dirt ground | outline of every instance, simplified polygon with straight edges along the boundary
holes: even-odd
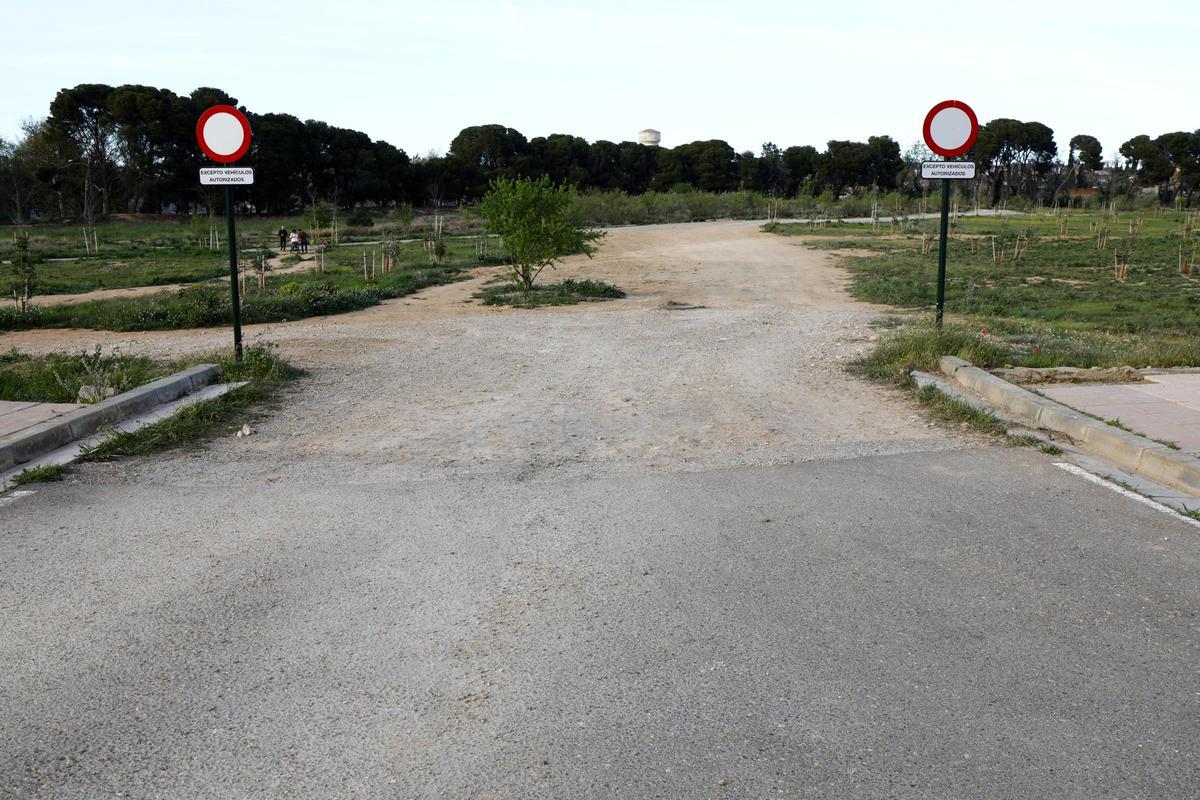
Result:
[[[551,470],[566,474],[655,469],[685,469],[970,446],[970,442],[931,427],[901,395],[857,380],[844,371],[845,361],[866,350],[877,333],[871,324],[881,310],[851,300],[833,255],[812,251],[787,238],[762,233],[755,222],[717,222],[613,229],[592,259],[573,257],[542,278],[585,277],[613,282],[628,293],[627,300],[532,310],[482,307],[470,295],[500,270],[480,269],[473,278],[345,315],[246,327],[246,342],[271,342],[309,373],[249,439],[225,440],[178,458],[204,460],[193,479],[272,482],[284,471],[318,479],[335,463],[342,481],[481,475],[499,471],[525,477]],[[131,353],[175,355],[229,346],[229,329],[137,333],[43,330],[0,335],[0,347],[36,352],[89,348],[97,343]],[[129,469],[171,480],[174,460],[145,459],[111,467],[88,467],[94,480],[117,480]],[[700,308],[667,310],[668,301]]]

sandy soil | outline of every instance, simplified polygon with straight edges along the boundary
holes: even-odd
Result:
[[[584,276],[614,282],[628,292],[627,300],[539,310],[488,309],[470,298],[499,269],[481,269],[474,278],[349,314],[246,328],[246,342],[269,341],[310,372],[252,438],[217,442],[207,451],[182,458],[204,460],[201,480],[273,481],[282,470],[319,480],[335,465],[339,481],[486,474],[532,475],[548,470],[578,472],[697,468],[968,445],[929,426],[900,395],[854,379],[842,368],[846,360],[868,348],[878,310],[850,299],[833,255],[806,249],[792,239],[761,233],[755,223],[722,222],[614,229],[592,259],[572,257],[547,279]],[[228,329],[129,334],[88,331],[41,330],[0,335],[0,348],[41,351],[84,348],[96,344],[159,355],[229,346]],[[152,459],[111,468],[113,480],[122,470],[157,471],[168,482],[178,464]],[[668,300],[702,307],[667,311]]]

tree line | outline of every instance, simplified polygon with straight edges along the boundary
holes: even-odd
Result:
[[[412,158],[401,148],[358,131],[284,114],[258,114],[245,109],[253,130],[251,151],[240,164],[255,167],[256,183],[238,193],[252,211],[279,215],[326,202],[340,207],[451,204],[478,201],[495,178],[542,177],[581,188],[627,192],[752,190],[776,197],[829,196],[877,192],[917,196],[929,188],[919,178],[919,162],[930,157],[919,144],[904,151],[889,136],[871,136],[866,142],[830,140],[823,151],[808,145],[785,147],[766,142],[759,152],[739,152],[721,139],[697,141],[669,148],[603,140],[592,142],[566,133],[529,138],[513,128],[495,124],[467,127],[453,139],[446,154]],[[195,123],[202,111],[213,104],[239,105],[236,98],[217,88],[202,87],[185,96],[150,86],[83,84],[57,92],[46,118],[28,121],[18,142],[0,141],[0,182],[4,215],[17,223],[32,219],[81,219],[89,224],[115,212],[187,212],[220,204],[220,193],[198,186],[197,171],[206,164],[195,143]],[[1092,187],[1109,197],[1152,189],[1164,203],[1180,197],[1189,202],[1200,179],[1200,131],[1136,136],[1120,146],[1118,156],[1106,165],[1099,140],[1084,133],[1071,138],[1064,163],[1052,130],[1041,123],[1002,118],[985,123],[970,157],[981,165],[974,189],[983,204],[997,205],[1017,197],[1053,204],[1063,201],[1073,189]]]

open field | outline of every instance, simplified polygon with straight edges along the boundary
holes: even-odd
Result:
[[[132,250],[159,248],[194,248],[219,255],[225,252],[225,218],[222,212],[211,217],[204,215],[116,215],[94,226],[100,256],[118,256]],[[0,260],[10,258],[15,235],[29,233],[32,250],[47,258],[80,258],[96,254],[92,245],[85,249],[82,223],[37,223],[23,226],[0,225]],[[433,226],[434,211],[418,211],[409,225],[404,225],[394,209],[367,212],[372,224],[350,224],[343,218],[338,219],[339,241],[348,243],[378,239],[387,234],[417,238],[423,237]],[[290,229],[304,228],[311,234],[314,242],[332,236],[330,223],[318,227],[307,215],[263,216],[238,214],[237,233],[241,241],[255,243],[264,238],[274,240],[280,226]],[[469,214],[465,218],[457,208],[437,212],[446,234],[474,233],[480,231],[481,221]],[[219,238],[219,246],[213,250],[208,249],[210,228]]]
[[[83,228],[77,225],[47,224],[0,228],[0,261],[11,258],[14,236],[28,232],[34,253],[44,260],[38,268],[37,296],[60,295],[129,288],[185,284],[220,278],[228,271],[223,216],[143,216],[117,217],[96,227],[97,247],[83,244]],[[897,233],[918,235],[935,231],[937,222],[905,216],[929,205],[918,200],[846,198],[838,202],[809,197],[778,201],[756,192],[687,192],[649,192],[634,197],[620,192],[589,192],[576,195],[574,212],[583,222],[602,226],[688,222],[721,218],[762,219],[772,204],[780,218],[830,219],[830,223],[811,229],[786,229],[795,235],[845,235],[886,238]],[[1179,228],[1177,213],[1148,210],[1105,215],[1082,212],[1012,218],[960,218],[955,234],[999,236],[1011,243],[1015,236],[1058,237],[1065,218],[1067,238],[1096,235],[1103,226],[1109,227],[1114,244],[1132,220],[1141,220],[1140,238],[1164,235]],[[410,224],[402,224],[394,209],[359,213],[369,218],[372,225],[352,225],[339,221],[339,240],[345,245],[392,236],[419,238],[432,231],[434,212],[419,212]],[[303,216],[279,217],[239,216],[238,229],[242,249],[254,249],[263,241],[272,242],[279,227],[310,229],[313,243],[330,238],[330,229],[313,230],[313,221]],[[482,232],[482,221],[469,207],[438,212],[445,233],[451,237]],[[835,222],[838,218],[869,214],[872,208],[881,209],[878,228],[860,229]],[[218,246],[210,246],[209,228],[216,232]]]
[[[221,277],[229,272],[224,216],[203,217],[147,215],[109,220],[96,226],[94,238],[85,246],[82,226],[55,224],[0,227],[0,262],[11,260],[16,236],[28,234],[32,251],[39,260],[36,295],[74,294],[96,290],[192,283]],[[304,228],[311,232],[310,251],[323,239],[331,238],[331,229],[314,229],[312,220],[301,217],[270,217],[238,216],[237,227],[240,249],[245,253],[255,250],[264,242],[278,248],[277,231],[282,226],[291,229]],[[346,245],[392,236],[420,238],[432,228],[432,215],[420,214],[408,226],[403,224],[393,216],[380,215],[372,218],[372,226],[339,224],[339,243]],[[444,234],[457,235],[479,231],[479,219],[453,211],[442,214]],[[216,238],[210,240],[210,224]]]
[[[951,214],[951,234],[956,235],[1005,235],[1009,237],[1031,234],[1040,237],[1068,238],[1093,237],[1104,229],[1108,229],[1112,242],[1129,233],[1131,222],[1136,227],[1138,236],[1158,236],[1182,232],[1187,226],[1192,233],[1200,222],[1196,213],[1156,207],[1144,210],[1108,212],[1064,209],[1025,213],[1017,212],[993,212],[985,209],[974,215],[965,207],[960,214]],[[881,207],[878,213],[878,223],[874,225],[843,221],[848,215],[831,217],[814,225],[807,221],[801,224],[782,223],[772,232],[800,236],[820,236],[887,237],[899,234],[936,234],[940,228],[939,205],[931,202],[924,205],[922,216],[902,211],[893,213]],[[870,214],[860,214],[853,217],[866,217]]]
[[[152,246],[129,248],[96,256],[47,261],[38,266],[37,295],[58,295],[98,290],[197,282],[218,277],[228,272],[228,255],[218,251],[182,246]]]
[[[388,298],[400,297],[426,287],[463,278],[464,270],[478,265],[472,240],[448,240],[447,251],[438,263],[431,263],[421,243],[401,244],[395,270],[384,274],[378,246],[343,246],[327,254],[323,271],[315,258],[307,262],[305,271],[276,274],[267,270],[265,289],[259,286],[257,272],[247,272],[242,300],[242,317],[245,323],[277,322],[366,308]],[[203,284],[101,299],[71,298],[71,303],[48,303],[21,313],[13,306],[0,307],[0,331],[45,327],[68,328],[90,328],[121,331],[158,330],[229,325],[231,317],[231,299],[227,280],[215,280]],[[374,275],[368,279],[364,277],[363,256],[370,266],[372,250],[377,254]]]
[[[1200,266],[1193,266],[1181,275],[1180,254],[1190,259],[1199,239],[1182,214],[1101,216],[1074,212],[1060,217],[960,218],[948,248],[946,313],[968,336],[975,358],[985,365],[1016,364],[1031,366],[1075,365],[1195,366],[1200,363]],[[852,276],[851,294],[864,300],[927,313],[934,307],[937,265],[936,220],[921,220],[907,233],[891,233],[889,224],[828,226],[778,225],[770,229],[779,234],[798,237],[812,247],[843,252],[841,262]],[[1123,276],[1113,265],[1127,262]],[[993,255],[993,242],[1003,258]]]

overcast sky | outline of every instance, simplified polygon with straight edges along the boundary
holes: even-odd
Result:
[[[283,112],[360,130],[416,154],[444,150],[464,126],[496,122],[514,127],[530,137],[558,132],[621,142],[647,127],[661,129],[665,146],[714,137],[756,152],[765,140],[784,146],[889,134],[906,147],[918,139],[924,113],[937,101],[953,98],[972,104],[982,121],[1005,116],[1049,124],[1061,148],[1078,132],[1098,136],[1110,160],[1121,143],[1135,134],[1200,129],[1200,51],[1192,40],[1200,22],[1197,0],[1073,3],[1015,0],[998,3],[827,2],[812,10],[803,2],[588,2],[516,0],[509,2],[258,2],[64,2],[12,3],[5,12],[7,34],[0,52],[0,136],[13,139],[25,117],[42,117],[57,89],[85,82],[148,84],[185,94],[199,86],[220,86],[254,112]]]

